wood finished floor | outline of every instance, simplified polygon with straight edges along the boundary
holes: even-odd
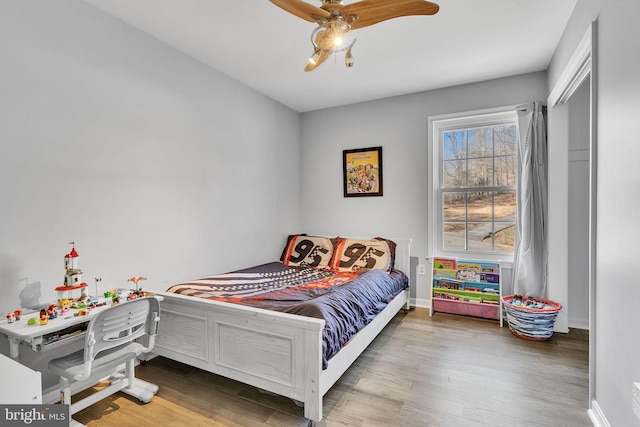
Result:
[[[416,309],[407,314],[399,313],[370,346],[324,397],[324,418],[317,426],[433,426],[496,427],[543,426],[556,427],[592,426],[588,416],[588,332],[579,330],[566,334],[555,334],[548,342],[533,342],[514,337],[506,326],[501,329],[495,321],[436,313],[431,319],[426,309]],[[163,358],[156,358],[137,368],[137,376],[159,385],[159,393],[146,405],[122,393],[111,396],[75,415],[75,419],[91,427],[154,426],[306,426],[302,408],[288,399]]]

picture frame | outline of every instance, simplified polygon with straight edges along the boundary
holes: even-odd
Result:
[[[344,197],[354,197],[383,196],[382,146],[356,149],[343,150],[343,185]]]

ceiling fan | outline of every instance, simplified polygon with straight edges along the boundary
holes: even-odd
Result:
[[[433,15],[439,11],[439,5],[423,0],[364,0],[344,6],[342,0],[322,0],[322,4],[319,8],[301,0],[269,0],[274,4],[292,14],[308,21],[317,23],[318,27],[311,33],[311,40],[314,50],[304,71],[312,71],[328,58],[330,54],[345,51],[345,63],[346,67],[352,67],[354,63],[351,49],[356,40],[346,41],[345,36],[349,31],[369,26],[390,19],[404,16],[419,15]]]

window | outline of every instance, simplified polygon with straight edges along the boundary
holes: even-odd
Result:
[[[433,209],[430,221],[432,233],[431,243],[434,253],[465,257],[471,254],[489,259],[510,257],[514,251],[516,206],[517,165],[516,161],[517,143],[517,118],[514,108],[508,111],[470,114],[431,118],[430,142],[433,164],[431,195]]]

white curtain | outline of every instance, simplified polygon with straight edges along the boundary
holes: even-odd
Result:
[[[518,153],[517,157],[519,178],[518,182],[517,211],[513,271],[513,293],[535,297],[546,298],[547,249],[546,245],[547,191],[547,153],[546,128],[543,113],[543,106],[541,102],[534,102],[518,107],[518,124],[519,130]]]

